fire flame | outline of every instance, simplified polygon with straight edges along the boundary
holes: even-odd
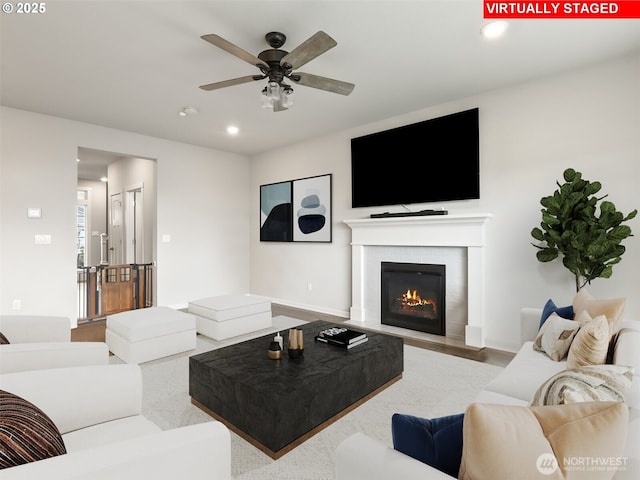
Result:
[[[406,293],[402,294],[402,303],[407,306],[411,307],[415,307],[425,305],[431,305],[434,314],[437,314],[436,304],[433,299],[422,299],[417,290],[408,289]]]

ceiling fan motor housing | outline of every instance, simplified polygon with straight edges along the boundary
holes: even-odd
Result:
[[[264,61],[269,65],[269,69],[262,69],[264,74],[268,76],[270,80],[280,83],[286,75],[290,74],[291,68],[288,64],[281,65],[280,62],[282,58],[288,54],[288,52],[280,49],[270,49],[262,52],[258,55],[259,59]]]

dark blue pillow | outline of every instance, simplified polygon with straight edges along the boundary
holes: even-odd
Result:
[[[551,314],[555,313],[559,316],[566,319],[573,319],[574,315],[573,306],[571,305],[563,307],[557,307],[553,301],[554,300],[549,299],[546,303],[543,309],[540,321],[539,328],[540,329]]]
[[[464,413],[432,419],[428,419],[397,413],[392,416],[392,435],[394,449],[414,458],[435,468],[457,479],[461,460],[463,434],[462,430]]]

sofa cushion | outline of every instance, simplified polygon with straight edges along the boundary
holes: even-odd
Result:
[[[67,452],[71,453],[112,443],[116,443],[130,439],[159,432],[162,429],[140,414],[100,423],[84,428],[79,429],[63,434],[63,439]]]
[[[603,364],[605,363],[611,337],[609,330],[609,324],[605,315],[600,315],[592,319],[588,312],[582,311],[576,317],[580,323],[581,327],[572,342],[567,357],[567,368],[571,369],[581,366]]]
[[[460,414],[431,419],[396,413],[392,417],[392,435],[394,449],[399,451],[454,477],[458,476],[462,452],[462,434],[464,415]]]
[[[590,365],[564,371],[553,376],[539,387],[530,405],[555,405],[589,401],[613,401],[624,402],[631,389],[634,371],[633,367],[618,365]]]
[[[577,333],[581,325],[576,321],[570,320],[562,318],[555,313],[552,313],[542,326],[533,344],[534,350],[544,351],[553,361],[560,361],[565,358],[569,350],[573,340]]]
[[[532,348],[532,342],[526,342],[507,366],[490,382],[485,386],[485,390],[498,393],[525,401],[528,404],[541,384],[554,374],[566,369],[566,361],[554,362],[543,352],[537,351]]]
[[[626,404],[617,402],[586,402],[566,405],[523,407],[473,403],[466,409],[463,430],[463,450],[459,478],[465,480],[532,478],[568,479],[605,479],[614,477],[615,469],[591,469],[583,463],[582,469],[579,462],[585,459],[597,459],[606,462],[623,456],[628,426],[628,409]]]
[[[605,315],[609,324],[610,335],[613,335],[618,329],[622,320],[626,302],[625,298],[601,299],[594,298],[587,289],[584,287],[578,291],[573,300],[572,304],[576,318],[581,311],[587,311],[592,318],[594,318],[600,315]]]
[[[573,305],[561,307],[556,306],[556,305],[552,299],[549,299],[543,307],[539,325],[539,329],[541,328],[551,314],[554,313],[563,318],[572,320],[574,316]]]
[[[0,469],[11,467],[60,455],[65,454],[66,450],[62,437],[58,429],[48,416],[39,408],[23,398],[0,389]]]
[[[10,343],[6,336],[1,332],[0,333],[0,344],[10,344]]]

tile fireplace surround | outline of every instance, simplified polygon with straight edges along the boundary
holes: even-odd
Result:
[[[384,329],[380,319],[380,273],[379,260],[424,263],[424,258],[435,254],[446,266],[449,260],[454,264],[463,260],[461,279],[466,283],[460,291],[466,292],[466,323],[460,326],[465,345],[474,348],[484,348],[484,328],[485,320],[484,297],[484,264],[485,224],[492,214],[452,214],[446,215],[397,217],[345,220],[352,231],[352,303],[349,323],[373,329]],[[450,314],[447,301],[447,325]],[[447,277],[447,289],[449,289],[449,271]],[[378,272],[377,276],[369,273],[373,270]],[[417,339],[422,336],[421,332],[416,332]]]

